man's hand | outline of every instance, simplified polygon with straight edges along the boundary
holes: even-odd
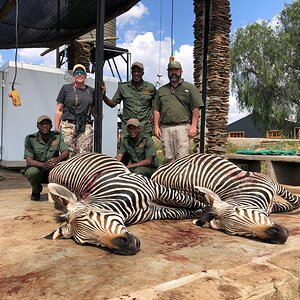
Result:
[[[159,139],[161,138],[161,129],[159,127],[155,127],[154,132],[156,137]]]
[[[188,137],[190,138],[194,138],[197,134],[197,130],[196,126],[191,126],[188,131]]]
[[[103,98],[106,94],[106,85],[104,81],[102,86],[101,86]]]

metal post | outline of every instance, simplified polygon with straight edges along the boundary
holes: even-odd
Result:
[[[95,108],[94,119],[95,117],[94,126],[94,151],[100,153],[102,152],[102,130],[103,112],[103,108],[102,91],[101,87],[103,83],[103,72],[104,50],[104,28],[105,6],[105,0],[97,0],[97,13],[96,36],[96,42],[95,75]]]
[[[204,153],[205,145],[205,122],[206,114],[207,84],[207,66],[208,44],[209,38],[210,10],[210,0],[205,0],[203,1],[204,5],[204,28],[203,49],[203,66],[202,87],[202,98],[204,105],[204,106],[201,110],[200,132],[200,147],[199,151],[200,153]]]

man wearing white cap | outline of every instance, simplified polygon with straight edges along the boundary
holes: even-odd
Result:
[[[132,118],[127,121],[127,127],[128,135],[124,137],[121,144],[117,154],[116,159],[123,162],[128,168],[132,172],[141,174],[150,178],[158,166],[157,162],[156,153],[152,137],[141,133],[141,128],[139,120],[134,118]]]
[[[168,163],[180,158],[189,154],[189,141],[197,135],[197,127],[199,120],[199,108],[204,105],[200,93],[194,85],[185,81],[181,78],[183,70],[180,62],[171,60],[168,65],[168,76],[170,81],[168,84],[161,86],[157,92],[154,110],[154,131],[157,138],[161,139],[165,162]]]
[[[37,120],[37,124],[38,132],[36,133],[27,135],[25,139],[24,152],[24,158],[26,161],[25,175],[32,186],[31,200],[36,201],[40,199],[40,194],[43,188],[41,183],[47,183],[49,171],[58,163],[68,158],[69,154],[68,148],[63,139],[62,135],[57,131],[51,131],[52,126],[52,122],[50,117],[46,115],[40,115]]]
[[[95,102],[95,92],[93,88],[85,84],[86,77],[87,75],[85,66],[81,64],[76,64],[73,69],[73,73],[74,83],[64,85],[61,89],[57,98],[56,112],[55,117],[55,129],[61,131],[65,141],[68,146],[72,156],[78,153],[87,152],[92,152],[93,148],[93,136],[92,115]]]
[[[134,62],[131,67],[132,80],[127,82],[121,83],[112,99],[109,99],[106,94],[106,88],[104,83],[103,90],[103,100],[106,104],[112,108],[119,104],[123,101],[122,130],[123,136],[127,135],[126,122],[131,118],[135,118],[139,120],[141,127],[143,133],[149,136],[152,136],[153,128],[153,103],[155,98],[156,90],[155,86],[151,83],[143,80],[142,78],[144,74],[144,67],[142,63],[138,62]]]

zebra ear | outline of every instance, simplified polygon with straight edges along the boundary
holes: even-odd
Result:
[[[216,204],[220,204],[222,201],[220,197],[215,193],[211,190],[207,188],[199,186],[195,186],[196,189],[205,194],[205,197],[207,201],[210,205]]]
[[[55,208],[61,211],[65,212],[69,209],[73,206],[76,206],[77,200],[77,199],[76,195],[69,190],[63,186],[55,183],[50,183],[48,184],[48,188],[50,195],[51,199],[54,203]],[[68,205],[68,209],[67,208]]]

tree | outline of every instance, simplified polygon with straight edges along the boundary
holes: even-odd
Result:
[[[231,88],[233,93],[236,94],[238,104],[241,109],[248,109],[253,115],[255,119],[259,119],[263,121],[264,125],[268,128],[272,125],[284,126],[284,121],[293,117],[295,121],[299,122],[300,118],[299,109],[300,109],[299,68],[299,32],[300,28],[299,15],[300,0],[296,0],[282,11],[275,26],[266,22],[250,24],[244,28],[239,28],[233,36],[230,50],[231,66]]]

